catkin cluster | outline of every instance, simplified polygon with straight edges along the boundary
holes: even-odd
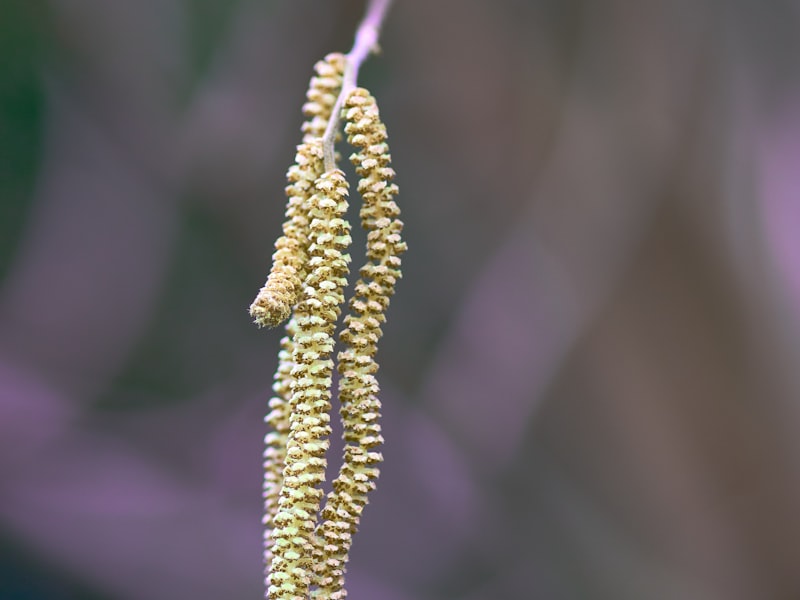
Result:
[[[407,248],[400,235],[403,226],[399,216],[386,133],[374,98],[363,88],[341,91],[346,58],[335,53],[316,65],[304,108],[303,141],[288,175],[286,218],[267,282],[249,309],[258,326],[275,326],[289,318],[281,347],[267,422],[272,431],[265,437],[264,490],[264,551],[267,597],[273,600],[345,599],[344,576],[350,547],[370,491],[374,489],[382,456],[377,449],[382,443],[376,352],[389,302],[401,273],[400,256]],[[342,347],[337,356],[339,413],[343,424],[345,444],[341,467],[321,508],[330,431],[331,396],[335,330],[344,302],[349,266],[350,225],[346,220],[348,185],[344,175],[337,167],[325,172],[322,142],[340,92],[346,94],[342,110],[348,143],[356,150],[351,157],[359,177],[360,220],[367,233],[366,262],[361,268],[339,338]]]

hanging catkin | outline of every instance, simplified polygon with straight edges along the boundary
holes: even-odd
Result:
[[[377,344],[382,334],[381,326],[397,281],[401,277],[399,256],[407,249],[400,237],[403,224],[398,220],[399,210],[393,199],[398,190],[392,182],[395,174],[390,165],[386,128],[380,120],[376,101],[364,88],[356,88],[349,96],[345,104],[346,132],[350,144],[358,150],[350,157],[360,178],[358,189],[363,203],[360,212],[362,225],[367,231],[367,262],[362,268],[340,338],[345,347],[338,356],[340,414],[343,422],[345,446],[342,465],[322,513],[323,520],[318,530],[325,560],[317,563],[317,583],[320,591],[314,597],[338,600],[345,597],[344,573],[350,547],[369,493],[375,486],[382,455],[375,450],[383,441],[378,420],[380,415],[379,386],[374,374],[379,370],[376,360]]]
[[[294,310],[295,330],[291,377],[291,411],[282,486],[272,534],[272,559],[268,590],[270,598],[287,600],[307,597],[311,580],[315,529],[320,505],[330,431],[330,406],[333,362],[334,330],[343,300],[343,290],[347,282],[349,255],[345,253],[350,243],[349,224],[344,218],[347,208],[347,183],[342,171],[334,170],[323,174],[315,183],[315,191],[310,200],[310,224],[308,273],[300,300]]]
[[[302,127],[304,133],[303,142],[298,148],[294,165],[288,171],[286,193],[288,200],[282,236],[276,241],[271,271],[266,282],[251,305],[250,314],[259,326],[274,327],[287,320],[296,302],[306,275],[305,269],[308,240],[308,202],[315,181],[322,173],[323,167],[320,141],[342,85],[344,58],[342,54],[331,54],[315,65],[316,75],[312,78],[303,110],[307,118]]]
[[[260,326],[278,324],[295,304],[306,275],[309,228],[308,204],[313,191],[314,181],[322,174],[321,139],[342,85],[344,55],[331,53],[315,65],[315,74],[311,80],[303,109],[306,120],[302,125],[303,143],[298,149],[295,164],[291,166],[287,174],[288,185],[286,191],[288,202],[282,238],[277,241],[270,278],[251,306],[250,312]],[[264,573],[267,578],[272,558],[272,533],[283,476],[288,438],[294,342],[297,325],[292,318],[286,325],[286,334],[282,340],[273,387],[275,394],[269,401],[270,410],[265,420],[271,430],[265,438],[263,495],[264,505]]]

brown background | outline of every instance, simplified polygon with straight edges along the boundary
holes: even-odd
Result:
[[[494,0],[397,0],[383,32],[383,54],[364,67],[361,81],[377,96],[388,127],[410,249],[379,354],[387,439],[383,475],[355,542],[348,580],[353,600],[518,599],[792,600],[800,597],[800,94],[800,4],[787,0]],[[313,63],[329,51],[348,49],[364,4],[355,1],[191,0],[4,0],[0,5],[0,555],[0,597],[15,600],[159,600],[261,597],[260,458],[266,407],[280,333],[251,327],[245,310],[263,280],[282,216],[284,175],[299,139],[300,107]]]

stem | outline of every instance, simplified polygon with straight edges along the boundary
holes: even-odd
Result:
[[[332,114],[322,139],[325,172],[336,168],[335,159],[335,142],[341,119],[342,108],[349,94],[356,86],[359,69],[370,53],[379,51],[378,41],[382,25],[392,0],[369,0],[365,14],[357,30],[353,47],[345,57],[346,61],[341,90],[333,109]]]

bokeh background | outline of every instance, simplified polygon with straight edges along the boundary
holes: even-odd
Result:
[[[383,475],[355,542],[348,579],[353,600],[621,600],[793,600],[800,596],[800,3],[792,0],[397,0],[382,35],[383,55],[365,65],[361,80],[377,96],[388,127],[410,249],[379,353],[387,438]],[[282,218],[284,175],[299,140],[300,108],[313,63],[328,52],[348,50],[364,2],[352,0],[1,0],[0,13],[0,596],[4,600],[196,600],[261,598],[261,450],[280,331],[258,331],[245,310],[263,281]]]

